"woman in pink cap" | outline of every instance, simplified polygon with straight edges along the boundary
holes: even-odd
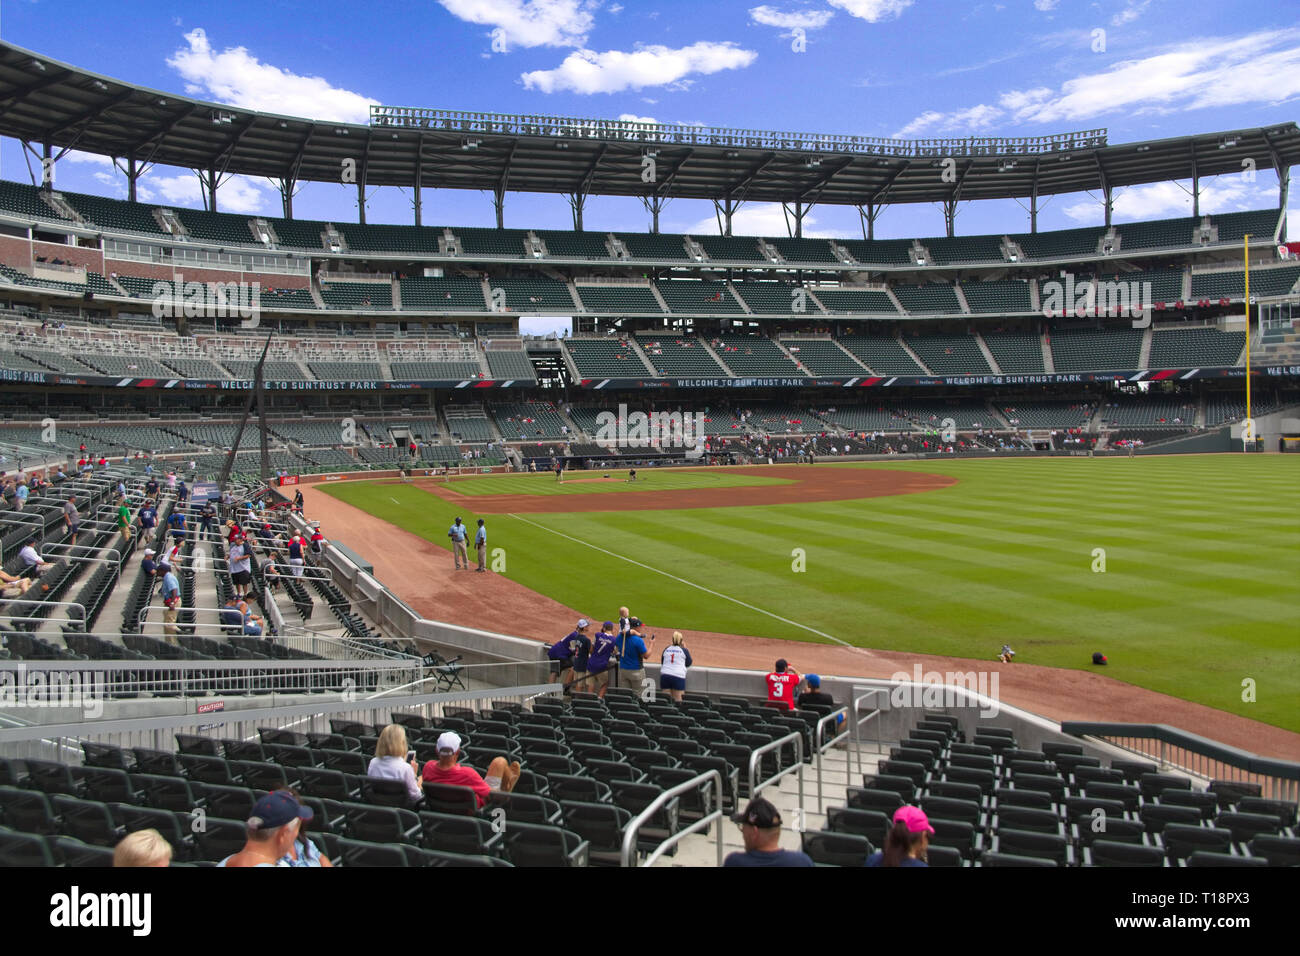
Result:
[[[926,856],[929,843],[929,834],[934,832],[924,812],[918,807],[905,805],[899,808],[893,816],[893,825],[886,837],[885,848],[870,855],[864,864],[868,867],[928,867]]]

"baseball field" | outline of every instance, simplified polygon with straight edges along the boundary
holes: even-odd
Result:
[[[653,630],[667,624],[707,631],[989,660],[1008,642],[1023,663],[1090,670],[1094,650],[1109,656],[1106,676],[1292,730],[1300,730],[1300,538],[1295,515],[1300,457],[1259,455],[894,462],[743,469],[641,470],[638,482],[626,482],[626,471],[570,473],[561,485],[550,475],[487,476],[442,482],[348,482],[321,489],[372,515],[448,549],[447,528],[459,514],[471,528],[483,516],[498,573],[572,608],[604,608],[620,602],[639,610]]]

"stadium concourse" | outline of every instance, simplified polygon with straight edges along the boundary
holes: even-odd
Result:
[[[787,658],[804,672],[885,679],[918,666],[930,672],[998,671],[1002,700],[1055,721],[1109,721],[1139,724],[1169,724],[1240,749],[1282,759],[1293,759],[1300,750],[1300,734],[1086,671],[949,657],[697,631],[689,621],[653,621],[657,633],[682,630],[699,665],[766,672],[777,658]],[[567,607],[502,575],[460,576],[447,564],[449,553],[429,541],[327,494],[320,485],[304,485],[305,511],[330,527],[345,527],[352,546],[373,561],[376,576],[424,616],[460,625],[552,643],[571,630],[578,617],[601,621],[612,609]],[[430,484],[430,490],[476,514],[506,514],[523,503],[534,512],[638,511],[660,507],[700,507],[821,500],[820,493],[843,498],[915,493],[950,483],[945,477],[888,472],[877,473],[878,483],[868,488],[859,474],[844,481],[845,473],[805,466],[761,466],[753,471],[797,479],[802,485],[698,492],[633,492],[617,495],[614,503],[599,495],[520,499],[454,495],[454,485]],[[734,500],[740,491],[751,492],[744,501]]]

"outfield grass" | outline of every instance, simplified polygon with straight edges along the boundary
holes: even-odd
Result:
[[[563,482],[557,482],[553,472],[544,474],[509,474],[456,479],[445,484],[449,490],[468,496],[493,495],[580,495],[584,494],[680,490],[790,484],[789,480],[724,469],[681,470],[677,469],[639,468],[637,481],[628,481],[628,469],[567,471]]]
[[[830,637],[867,647],[991,660],[1004,640],[1028,663],[1087,668],[1093,650],[1109,655],[1109,676],[1300,732],[1297,596],[1300,592],[1300,544],[1295,515],[1300,456],[1154,457],[1147,458],[983,460],[834,466],[924,471],[955,476],[959,484],[923,494],[812,504],[712,509],[495,516],[489,519],[490,546],[507,549],[507,576],[570,606],[598,615],[625,603],[656,629],[660,621],[692,629],[824,642]],[[411,487],[349,483],[325,490],[442,546],[457,507]],[[806,572],[792,571],[794,547],[806,551]],[[1254,680],[1256,703],[1243,702],[1243,679]]]

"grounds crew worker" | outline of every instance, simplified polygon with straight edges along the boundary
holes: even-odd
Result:
[[[466,545],[466,539],[467,529],[462,522],[461,517],[457,516],[448,533],[448,537],[452,539],[455,569],[468,568],[468,557]]]

